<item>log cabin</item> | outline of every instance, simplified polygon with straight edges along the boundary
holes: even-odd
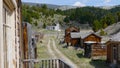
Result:
[[[96,59],[100,59],[98,57],[102,56],[106,56],[106,47],[102,45],[104,44],[101,44],[101,39],[103,39],[99,36],[93,33],[89,33],[91,34],[87,34],[83,36],[81,36],[81,38],[83,42],[84,52],[85,50],[84,55],[84,56],[89,58]]]
[[[66,42],[68,47],[70,44],[72,45],[76,45],[75,44],[77,40],[76,38],[72,39],[71,36],[71,32],[79,32],[79,29],[76,27],[72,27],[74,26],[67,28],[65,31],[65,37],[64,35],[65,40],[64,38],[65,44]]]
[[[120,68],[120,32],[112,36],[110,40],[107,42],[106,41],[107,49],[107,62],[110,64],[115,64],[119,67],[117,68]]]

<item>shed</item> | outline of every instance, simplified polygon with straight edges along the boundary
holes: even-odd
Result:
[[[85,50],[84,55],[86,57],[88,57],[94,59],[98,59],[99,56],[106,56],[106,47],[101,45],[104,45],[102,44],[101,43],[101,39],[103,39],[99,36],[93,33],[89,33],[91,34],[84,35],[84,36],[80,38],[83,40],[84,44],[83,48],[84,46],[84,52]]]
[[[110,40],[106,43],[107,47],[107,62],[111,64],[116,64],[120,66],[120,32],[112,36]],[[119,68],[119,67],[118,66],[118,68]]]
[[[65,30],[65,33],[64,40],[67,44],[68,47],[71,43],[71,41],[74,41],[72,40],[76,41],[76,39],[72,39],[71,34],[71,32],[79,32],[79,29],[76,27],[73,26],[68,28]]]

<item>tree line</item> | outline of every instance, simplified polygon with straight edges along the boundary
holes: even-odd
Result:
[[[69,23],[71,21],[75,21],[81,24],[86,24],[86,23],[90,24],[90,27],[91,25],[94,31],[98,31],[98,30],[106,28],[106,27],[119,21],[120,21],[120,6],[117,6],[111,9],[104,9],[96,7],[82,7],[73,9],[65,10],[64,11],[59,9],[55,10],[56,9],[50,9],[46,7],[48,6],[44,5],[40,6],[37,4],[36,6],[32,6],[24,5],[22,7],[22,11],[23,21],[28,21],[26,22],[32,23],[34,19],[39,19],[40,17],[40,13],[41,13],[46,16],[45,18],[49,17],[50,15],[51,17],[55,15],[53,14],[57,14],[61,15],[66,16],[64,19],[65,24],[66,23]],[[34,24],[37,25],[37,23],[35,20]]]
[[[71,21],[76,21],[82,24],[84,24],[89,23],[92,27],[94,31],[99,31],[97,30],[103,29],[112,24],[120,21],[120,6],[115,6],[117,7],[107,10],[109,9],[104,9],[96,7],[85,7],[73,9],[67,10],[62,12],[64,13],[61,13],[66,15],[66,18],[63,20],[67,23],[69,23]]]

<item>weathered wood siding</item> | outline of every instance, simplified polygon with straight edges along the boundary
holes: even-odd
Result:
[[[81,39],[78,38],[75,38],[71,39],[71,45],[74,46],[80,42],[79,40]]]
[[[65,41],[66,43],[70,43],[71,41],[70,33],[69,35],[68,33],[65,37]]]
[[[24,25],[23,30],[23,44],[24,52],[23,50],[24,54],[24,58],[22,59],[28,59],[28,38],[27,29],[27,25]],[[28,63],[24,63],[24,68],[28,68]]]
[[[114,41],[111,41],[107,42],[106,46],[107,44],[107,62],[110,63],[114,63],[114,61],[115,59],[117,63],[120,64],[120,42]]]
[[[101,46],[104,44],[100,44],[101,42],[101,37],[98,36],[94,34],[91,34],[89,35],[83,39],[84,41],[85,42],[90,41],[95,43],[90,43],[91,45],[90,44],[91,48],[90,46],[91,50],[90,48],[91,53],[90,51],[91,56],[90,54],[91,58],[95,58],[101,56],[106,56],[107,55],[107,51],[106,46]],[[86,44],[84,44],[84,47],[86,47]],[[89,43],[88,43],[88,44],[89,44]]]
[[[66,29],[65,31],[65,35],[64,39],[65,37],[64,41],[67,43],[71,43],[69,44],[74,45],[77,43],[78,43],[78,39],[75,39],[71,38],[71,37],[70,33],[73,32],[79,32],[79,29],[75,27],[70,27]]]
[[[95,43],[97,44],[93,44],[92,48],[93,46],[92,51],[92,57],[99,56],[106,56],[107,55],[107,51],[106,46],[100,46],[102,45]]]

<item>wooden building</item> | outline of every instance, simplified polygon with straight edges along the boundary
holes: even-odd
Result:
[[[23,48],[24,56],[23,60],[36,59],[37,58],[37,54],[36,41],[35,36],[32,36],[32,32],[31,25],[28,23],[24,22],[23,25],[23,40],[24,44],[23,42]],[[33,64],[28,63],[24,63],[24,68],[29,68],[34,66],[30,66]]]
[[[81,38],[83,42],[84,52],[85,50],[84,55],[86,57],[90,57],[88,58],[96,59],[100,56],[106,56],[106,47],[102,45],[104,44],[101,44],[101,39],[103,39],[99,36],[93,33],[88,34],[83,36],[81,36]]]
[[[72,32],[70,33],[71,37],[71,45],[73,46],[80,47],[80,39],[81,35],[80,37],[80,32]]]
[[[20,62],[21,58],[21,53],[22,51],[21,52],[22,40],[22,29],[21,31],[22,27],[21,29],[22,24],[21,15],[21,4],[22,6],[21,0],[0,0],[0,68],[18,68],[22,67],[21,62],[20,64],[21,60]]]
[[[119,63],[120,65],[120,41],[109,41],[106,43],[107,47],[107,62],[110,63]]]
[[[110,40],[106,43],[107,47],[107,62],[111,64],[117,64],[117,66],[119,66],[118,68],[120,67],[120,32],[119,33],[114,35],[115,36],[112,36]]]
[[[75,37],[74,40],[71,36],[71,32],[79,32],[80,30],[76,27],[70,27],[65,30],[65,33],[64,40],[66,44],[67,42],[67,46],[71,45],[75,45],[75,44],[77,40]]]

